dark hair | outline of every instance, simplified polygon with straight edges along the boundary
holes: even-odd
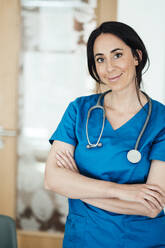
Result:
[[[144,68],[147,62],[148,62],[148,68],[150,63],[147,51],[143,42],[139,36],[135,31],[135,30],[126,24],[119,22],[113,21],[109,21],[111,22],[105,22],[103,23],[90,34],[87,44],[87,50],[88,68],[90,75],[97,81],[95,82],[101,83],[101,82],[97,73],[95,63],[93,51],[94,43],[97,37],[102,34],[108,33],[113,34],[122,40],[127,45],[131,48],[132,53],[138,60],[138,64],[136,67],[136,89],[139,99],[138,89],[139,91],[142,80],[142,71]],[[142,59],[140,59],[140,57],[137,51],[137,50],[141,50],[142,54]]]

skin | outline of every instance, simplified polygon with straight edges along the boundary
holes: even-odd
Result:
[[[137,107],[141,107],[137,97],[136,89],[135,84],[136,72],[135,68],[138,64],[137,58],[133,56],[131,49],[121,40],[117,37],[112,34],[102,34],[96,38],[94,45],[94,53],[96,68],[98,74],[101,81],[105,84],[107,89],[112,89],[112,92],[106,95],[104,100],[105,106],[109,106],[113,110],[120,112],[125,112],[125,108],[129,112],[136,111]],[[143,103],[146,103],[147,99],[140,91],[140,97]],[[141,58],[142,54],[141,51],[137,50]],[[121,76],[118,78],[114,79],[115,76]]]
[[[165,188],[164,177],[161,172],[164,172],[164,168],[165,162],[154,160],[152,163],[151,169],[148,178],[147,183],[145,184],[121,185],[121,194],[114,194],[110,199],[106,198],[96,198],[92,197],[82,198],[80,197],[81,200],[94,206],[98,207],[102,209],[116,213],[125,214],[148,216],[148,217],[155,218],[164,207],[165,201],[165,191],[161,188]],[[57,165],[60,168],[66,169],[76,174],[80,174],[75,161],[73,157],[72,151],[66,150],[65,154],[61,151],[56,153]],[[154,182],[156,184],[151,184]]]
[[[154,218],[163,209],[165,202],[165,162],[156,160],[152,161],[150,171],[148,177],[147,182],[143,184],[120,184],[89,178],[80,174],[75,161],[74,160],[74,146],[60,141],[54,141],[48,156],[45,172],[45,188],[56,192],[67,197],[75,199],[79,199],[92,205],[112,212],[124,214],[131,214],[148,216]],[[104,105],[106,112],[106,116],[112,125],[114,129],[128,121],[132,116],[138,112],[141,107],[136,94],[135,81],[136,72],[135,68],[138,64],[137,58],[132,55],[131,50],[125,43],[112,34],[103,34],[98,36],[94,44],[94,53],[97,72],[100,78],[104,83],[107,89],[112,89],[112,92],[106,95],[104,99]],[[143,94],[139,92],[142,103],[144,104],[148,101]],[[139,55],[142,56],[141,51],[138,51]],[[121,77],[114,79],[117,76]]]

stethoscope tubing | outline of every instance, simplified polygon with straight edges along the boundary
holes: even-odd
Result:
[[[100,148],[102,145],[102,143],[100,143],[100,139],[101,139],[104,128],[105,122],[105,110],[103,106],[101,104],[101,99],[108,93],[112,91],[113,90],[109,90],[105,92],[100,95],[97,102],[95,106],[91,107],[88,111],[86,125],[86,132],[87,142],[88,140],[87,148],[91,148],[99,146]],[[99,108],[103,110],[103,117],[102,128],[98,139],[96,143],[94,144],[91,143],[89,139],[88,130],[88,124],[90,117],[91,113],[94,109],[98,109]]]
[[[103,106],[101,104],[101,99],[108,93],[112,91],[113,90],[108,90],[100,95],[97,101],[96,105],[92,106],[88,111],[86,125],[86,135],[88,143],[86,147],[88,148],[101,147],[102,145],[102,143],[100,141],[103,133],[105,122],[105,110]],[[103,112],[103,119],[102,126],[100,134],[96,143],[91,143],[89,138],[88,129],[88,124],[90,117],[91,113],[94,109],[98,109],[98,108],[102,110]],[[145,96],[147,97],[149,104],[149,108],[147,116],[145,122],[141,131],[137,139],[134,149],[130,150],[135,153],[134,154],[136,153],[135,158],[138,153],[139,159],[139,160],[141,159],[141,155],[139,151],[138,152],[138,147],[141,139],[144,133],[149,121],[151,115],[152,107],[152,103],[150,98],[146,93],[142,91]],[[135,159],[135,161],[137,160],[138,162],[138,159]],[[135,163],[137,162],[133,162],[131,163]]]
[[[101,144],[99,143],[102,136],[103,130],[104,130],[105,120],[105,112],[104,107],[99,105],[94,105],[96,106],[91,107],[89,111],[88,112],[87,120],[86,125],[86,135],[88,143],[87,148],[97,147],[98,146],[103,146],[98,144]],[[90,116],[91,112],[95,109],[97,108],[98,110],[98,108],[103,110],[103,117],[102,128],[98,139],[96,143],[97,144],[92,144],[89,139],[88,132],[88,123]]]
[[[142,91],[145,96],[147,97],[149,104],[149,108],[148,112],[147,117],[144,124],[142,129],[138,137],[136,142],[135,147],[135,148],[133,149],[138,150],[138,148],[141,138],[142,137],[145,130],[147,126],[151,115],[152,107],[152,103],[150,98],[146,93]]]

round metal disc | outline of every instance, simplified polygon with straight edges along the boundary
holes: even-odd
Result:
[[[129,162],[134,163],[138,163],[141,159],[141,154],[138,150],[132,149],[134,150],[130,150],[127,154],[127,158]]]

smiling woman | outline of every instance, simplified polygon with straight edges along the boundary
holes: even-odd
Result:
[[[111,34],[102,34],[95,40],[94,47],[95,60],[96,68],[98,74],[101,81],[108,84],[114,92],[115,88],[113,86],[117,84],[111,84],[111,82],[118,82],[119,78],[122,83],[123,86],[130,84],[135,80],[136,73],[135,66],[139,65],[138,64],[138,61],[136,57],[134,57],[132,53],[130,48],[121,40],[117,37]],[[98,52],[102,50],[102,53]],[[114,48],[116,47],[121,47],[119,48]]]
[[[104,83],[108,87],[112,89],[113,93],[111,96],[112,100],[108,95],[108,103],[106,96],[104,103],[112,109],[120,111],[120,106],[122,106],[122,110],[124,108],[128,109],[128,113],[135,109],[139,101],[134,101],[135,97],[134,93],[136,76],[136,66],[138,66],[138,58],[132,54],[131,48],[124,43],[121,39],[112,34],[100,34],[96,39],[94,44],[94,48],[96,70],[99,77],[100,82]],[[125,99],[126,93],[132,91],[133,94],[129,94],[133,100],[131,106],[129,101],[123,105],[120,104],[123,103],[123,99],[115,95],[120,91],[120,96],[122,96],[122,91]],[[143,94],[140,94],[140,100],[144,99],[144,103],[147,102]],[[141,51],[137,50],[140,58]],[[120,98],[120,103],[119,101]]]
[[[98,248],[140,247],[144,248],[165,246],[165,237],[162,231],[165,227],[165,216],[163,210],[165,203],[165,106],[159,102],[149,97],[146,93],[141,91],[142,72],[148,60],[148,56],[143,42],[135,31],[126,24],[118,22],[105,22],[92,32],[88,40],[87,47],[88,66],[91,76],[101,85],[107,86],[108,91],[77,98],[69,104],[58,127],[49,140],[52,145],[47,161],[45,175],[45,187],[69,198],[69,213],[66,221],[63,248],[89,248],[93,247]],[[133,162],[129,160],[127,154],[134,147],[134,151],[141,153],[141,159]],[[100,143],[103,145],[87,145],[89,139],[94,144],[101,130]],[[100,115],[100,109],[104,111]],[[138,149],[135,145],[137,141]],[[100,123],[103,123],[102,129]]]

